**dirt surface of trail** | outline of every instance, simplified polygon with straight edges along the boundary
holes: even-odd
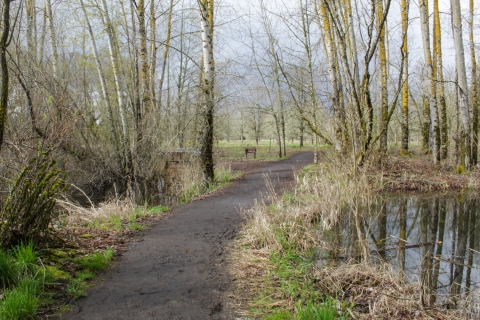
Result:
[[[98,284],[88,291],[88,296],[77,301],[72,311],[61,319],[235,319],[235,313],[229,306],[227,293],[231,279],[227,273],[224,257],[224,250],[236,235],[243,222],[242,210],[251,206],[256,199],[266,194],[265,175],[269,177],[278,192],[289,187],[294,178],[293,171],[313,161],[313,153],[299,153],[284,161],[272,162],[236,163],[231,168],[244,170],[244,176],[212,195],[185,205],[178,206],[167,216],[147,231],[140,233],[132,242],[124,254]]]

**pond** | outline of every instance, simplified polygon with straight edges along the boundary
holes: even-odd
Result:
[[[362,214],[361,229],[367,239],[371,260],[375,262],[387,262],[407,281],[421,281],[430,293],[431,302],[442,300],[449,295],[453,297],[463,293],[467,293],[480,287],[480,235],[475,231],[480,222],[480,197],[472,194],[418,194],[416,195],[383,195],[378,197],[373,205]],[[348,218],[341,219],[334,228],[322,231],[326,250],[320,251],[321,257],[317,263],[324,265],[340,263],[348,259],[360,260],[359,242],[353,214],[347,215]]]

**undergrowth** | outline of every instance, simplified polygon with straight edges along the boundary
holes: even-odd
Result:
[[[49,255],[48,251],[36,251],[34,244],[31,242],[14,247],[11,251],[0,250],[0,319],[5,320],[33,319],[40,310],[47,311],[56,303],[56,299],[67,300],[83,297],[88,286],[88,281],[108,266],[114,254],[113,249],[102,250],[85,256],[78,255],[74,256],[65,255],[66,259],[61,265],[69,265],[69,272],[62,271],[58,268]],[[59,295],[59,291],[64,293]]]

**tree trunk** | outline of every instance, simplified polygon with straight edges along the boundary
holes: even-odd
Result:
[[[4,134],[6,123],[6,119],[8,103],[9,93],[9,73],[7,61],[7,48],[9,44],[10,28],[10,0],[3,0],[2,11],[2,26],[0,40],[0,151],[4,141]]]
[[[141,69],[141,82],[142,106],[145,111],[150,108],[150,94],[149,92],[150,86],[149,82],[150,78],[149,71],[149,67],[147,47],[147,36],[145,18],[145,4],[144,0],[138,0],[137,7],[137,13],[139,24],[140,47]]]
[[[472,69],[472,86],[471,84],[472,92],[472,156],[472,165],[474,166],[478,163],[478,115],[479,111],[478,90],[477,65],[475,52],[474,23],[474,1],[470,0],[470,19],[469,23],[470,29],[470,48]]]
[[[381,135],[380,140],[379,150],[382,154],[387,152],[388,115],[388,84],[387,61],[385,39],[385,25],[382,26],[381,22],[384,19],[383,14],[383,0],[377,2],[376,8],[377,14],[377,32],[380,35],[378,45],[378,50],[380,67],[381,87],[381,109],[380,111],[381,115],[380,128],[386,128]]]
[[[27,40],[28,56],[30,61],[35,64],[37,60],[37,39],[36,16],[36,0],[28,0],[26,5],[27,25]]]
[[[426,0],[420,0],[420,16],[422,36],[424,55],[428,75],[430,79],[429,88],[429,105],[432,128],[431,135],[432,133],[432,151],[433,163],[436,164],[440,161],[440,154],[439,149],[440,139],[437,108],[436,101],[436,83],[435,70],[432,62],[432,58],[430,46],[430,41],[428,17],[428,9],[426,5]]]
[[[408,153],[409,147],[409,104],[408,69],[408,22],[409,4],[409,0],[402,0],[401,4],[402,10],[402,35],[403,39],[402,50],[402,55],[405,60],[403,69],[402,100],[402,104],[401,108],[402,112],[402,120],[401,124],[402,136],[402,150],[405,154]]]
[[[440,122],[441,144],[441,159],[443,160],[447,158],[448,154],[448,136],[447,117],[446,104],[444,84],[443,69],[442,45],[441,38],[440,17],[438,4],[438,0],[434,0],[434,32],[435,36],[437,65],[436,70],[438,82],[437,86],[438,90],[438,102],[440,109]]]
[[[158,105],[160,109],[162,107],[162,103],[163,87],[165,77],[165,73],[168,57],[170,45],[171,35],[172,22],[173,0],[170,0],[170,4],[169,11],[167,26],[167,37],[166,37],[164,50],[162,67],[160,75],[158,97],[159,95],[158,101]],[[183,27],[183,18],[182,16],[182,29]]]
[[[95,40],[93,31],[90,23],[88,15],[86,11],[84,1],[80,0],[80,4],[84,15],[85,21],[90,38],[95,60],[100,83],[101,84],[102,92],[103,99],[105,103],[111,127],[110,133],[111,135],[111,140],[113,144],[118,167],[119,170],[122,170],[123,166],[122,161],[122,157],[120,151],[116,129],[110,98],[104,73],[102,68],[98,51]]]
[[[157,110],[156,97],[155,87],[156,71],[157,48],[156,41],[156,22],[155,1],[151,1],[150,4],[150,61],[149,80],[150,88],[149,88],[151,96],[151,110]]]
[[[211,33],[213,29],[213,8],[211,2],[213,0],[199,0],[201,19],[201,27],[203,50],[203,87],[205,102],[202,112],[204,118],[202,142],[201,157],[203,170],[204,182],[205,186],[208,187],[213,183],[214,179],[213,148],[213,127],[214,113],[213,86],[215,66],[214,67],[213,44],[213,34]]]
[[[130,187],[131,196],[135,199],[135,195],[133,185],[133,167],[131,150],[130,149],[129,130],[124,99],[124,89],[121,81],[118,61],[115,41],[113,27],[110,20],[108,8],[106,0],[102,0],[103,11],[102,14],[104,24],[107,35],[109,51],[115,86],[117,97],[117,101],[119,109],[122,126],[122,131],[123,135],[122,139],[125,159],[125,166],[124,171],[128,178],[127,187]]]
[[[465,156],[465,162],[461,164],[464,165],[466,169],[470,169],[472,162],[471,157],[470,121],[468,99],[468,89],[466,71],[464,52],[462,30],[460,0],[452,0],[452,16],[453,30],[456,60],[456,69],[458,73],[458,88],[460,100],[460,113],[463,126],[465,149],[466,153]]]
[[[331,89],[331,99],[333,108],[334,116],[334,128],[336,140],[335,145],[337,152],[341,152],[342,132],[342,127],[340,119],[340,100],[340,94],[338,85],[337,74],[337,61],[335,61],[332,32],[330,24],[329,14],[328,16],[327,11],[327,5],[326,0],[322,0],[321,7],[321,13],[323,21],[323,25],[325,36],[325,41],[327,52],[326,52],[328,63],[328,70]]]
[[[46,2],[45,2],[48,18],[48,26],[50,34],[51,40],[52,55],[53,55],[52,59],[53,73],[54,77],[58,77],[58,53],[56,41],[56,37],[53,18],[53,14],[52,9],[51,0],[46,0]]]

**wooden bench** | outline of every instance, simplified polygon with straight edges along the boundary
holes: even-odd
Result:
[[[177,148],[174,152],[169,152],[170,156],[170,162],[177,163],[181,161],[187,161],[192,157],[198,157],[201,155],[201,151],[199,149],[193,148]]]
[[[255,148],[245,148],[245,156],[247,160],[247,154],[249,153],[253,153],[254,155],[254,159],[256,159],[256,155],[257,149]]]

